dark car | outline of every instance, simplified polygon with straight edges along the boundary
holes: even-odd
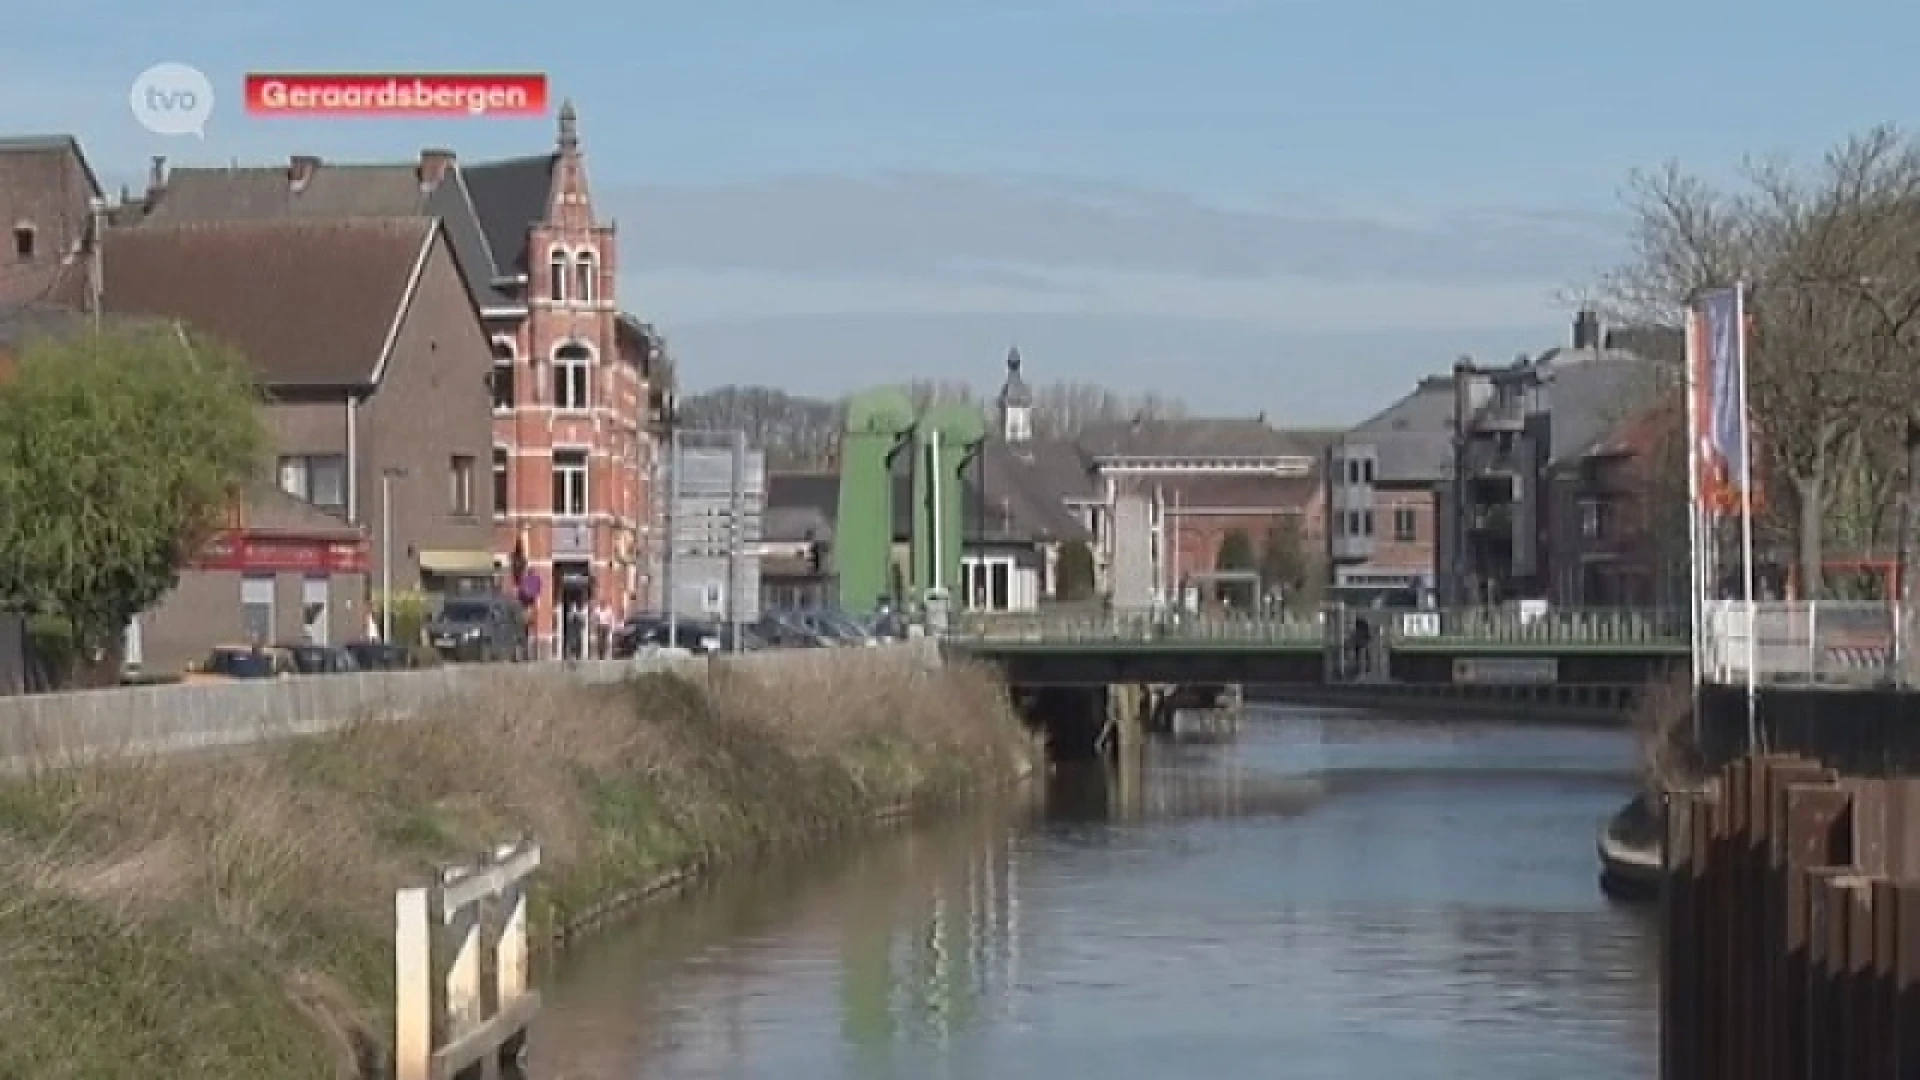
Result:
[[[838,644],[837,640],[793,618],[787,613],[766,613],[754,627],[760,636],[771,648],[820,648],[831,647]]]
[[[359,642],[345,646],[345,650],[363,671],[384,671],[407,670],[419,667],[418,656],[413,650],[401,645],[381,642]]]
[[[345,648],[303,643],[278,646],[292,658],[295,667],[300,674],[333,674],[354,672],[360,670],[358,662]]]
[[[632,616],[614,632],[611,643],[612,657],[624,660],[647,650],[668,647],[670,635],[677,646],[697,655],[719,652],[750,651],[765,648],[771,644],[755,625],[741,627],[736,648],[735,635],[729,626],[708,620],[683,617],[672,623],[663,615],[647,614]]]
[[[521,659],[525,656],[527,635],[523,612],[519,604],[505,597],[457,597],[446,601],[441,610],[425,627],[427,642],[445,659],[460,662],[503,662]]]

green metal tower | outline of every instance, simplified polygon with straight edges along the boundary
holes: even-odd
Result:
[[[884,388],[863,392],[849,399],[840,451],[838,508],[833,545],[833,562],[839,585],[839,607],[848,612],[872,611],[878,599],[892,592],[891,562],[893,545],[891,460],[914,429],[914,409],[908,396],[899,389]]]
[[[931,589],[938,587],[952,594],[958,591],[962,562],[964,491],[963,465],[975,448],[984,441],[988,428],[984,412],[978,407],[956,404],[930,406],[914,429],[915,451],[913,476],[912,559],[912,586],[916,597],[923,601]]]

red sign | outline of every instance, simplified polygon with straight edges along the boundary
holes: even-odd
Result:
[[[248,534],[239,532],[224,532],[217,535],[190,568],[202,570],[219,570],[252,573],[307,573],[311,574],[366,573],[369,562],[366,544],[356,541],[336,541],[311,538]]]

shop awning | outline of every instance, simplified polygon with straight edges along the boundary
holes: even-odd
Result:
[[[419,566],[423,572],[447,576],[492,575],[497,569],[494,555],[489,551],[435,550],[421,550],[418,555]]]

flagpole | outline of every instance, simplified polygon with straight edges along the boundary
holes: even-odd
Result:
[[[1734,300],[1734,339],[1738,344],[1738,354],[1735,360],[1738,384],[1741,504],[1741,539],[1744,574],[1743,588],[1748,620],[1747,647],[1747,710],[1749,750],[1759,752],[1757,645],[1758,627],[1753,505],[1751,418],[1749,408],[1746,309],[1746,284],[1736,284]]]
[[[1707,660],[1707,627],[1702,506],[1699,416],[1698,357],[1698,315],[1690,304],[1685,311],[1684,365],[1685,409],[1683,428],[1687,451],[1688,489],[1687,513],[1688,533],[1689,608],[1692,650],[1692,684],[1694,692],[1696,733],[1698,726],[1698,699]]]

